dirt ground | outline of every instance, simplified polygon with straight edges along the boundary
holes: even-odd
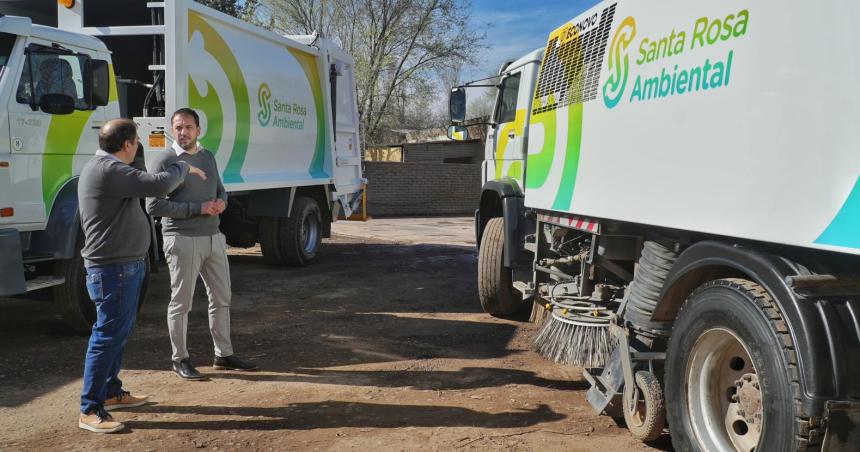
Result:
[[[153,404],[113,413],[129,427],[121,434],[97,435],[76,428],[85,338],[68,332],[50,303],[24,299],[0,299],[0,450],[373,450],[650,450],[607,417],[596,417],[584,398],[587,387],[578,369],[551,364],[529,350],[535,327],[527,322],[528,312],[518,319],[500,320],[481,313],[475,289],[476,250],[469,243],[470,219],[421,219],[416,235],[408,236],[409,220],[350,223],[335,229],[342,234],[326,240],[315,264],[305,268],[281,268],[265,265],[258,249],[230,249],[233,290],[232,326],[236,353],[257,363],[263,370],[255,373],[219,372],[211,369],[212,345],[207,326],[205,294],[199,284],[188,332],[192,360],[210,379],[200,382],[183,382],[170,371],[170,348],[164,316],[169,292],[166,268],[153,276],[150,292],[127,348],[123,381],[131,392],[151,395]],[[669,439],[664,436],[652,447],[669,451]],[[380,239],[380,229],[402,232]]]

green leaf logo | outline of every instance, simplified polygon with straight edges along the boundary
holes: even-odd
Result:
[[[266,83],[262,83],[259,88],[257,93],[260,110],[257,115],[260,125],[264,127],[268,126],[272,116],[271,111],[270,98],[271,100],[271,91]]]
[[[621,24],[612,40],[608,62],[609,69],[612,73],[603,87],[603,95],[606,106],[611,109],[617,105],[623,96],[628,77],[629,63],[627,48],[636,36],[636,20],[632,17],[627,17]]]

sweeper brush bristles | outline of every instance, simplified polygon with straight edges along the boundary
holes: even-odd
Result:
[[[534,348],[542,356],[561,364],[589,368],[603,367],[611,351],[611,345],[608,320],[600,319],[592,319],[578,316],[568,317],[552,312],[544,322],[535,339]]]

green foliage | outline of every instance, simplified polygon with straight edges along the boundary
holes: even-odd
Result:
[[[260,0],[195,0],[199,3],[240,19],[244,20],[253,17],[256,10],[260,4]]]

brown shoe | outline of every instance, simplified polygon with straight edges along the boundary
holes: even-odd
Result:
[[[127,391],[121,391],[120,394],[115,397],[108,399],[104,402],[104,408],[108,411],[123,408],[132,408],[144,405],[148,402],[148,396],[133,396]]]
[[[125,428],[124,424],[116,421],[107,412],[100,410],[102,412],[96,412],[89,414],[85,414],[81,413],[79,417],[79,428],[97,433],[115,433]]]

